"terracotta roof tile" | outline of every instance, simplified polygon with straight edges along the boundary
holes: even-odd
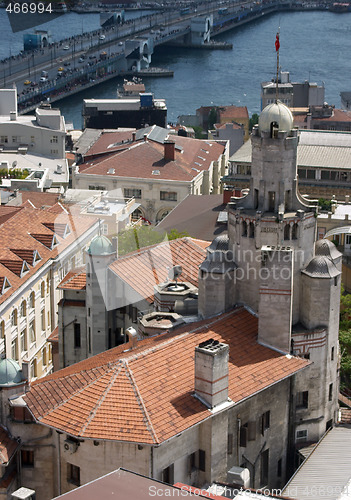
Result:
[[[6,206],[1,206],[0,204],[0,225],[7,221],[9,219],[16,214],[22,209],[22,207]]]
[[[86,277],[85,266],[78,268],[70,271],[59,284],[57,287],[59,289],[83,290],[86,288]]]
[[[47,339],[50,342],[54,343],[58,343],[59,339],[59,336],[58,325],[52,332],[50,335]]]
[[[116,275],[138,293],[143,298],[153,303],[154,298],[154,285],[167,281],[169,269],[175,265],[181,265],[183,270],[181,277],[181,281],[188,281],[197,287],[198,281],[198,268],[207,255],[205,249],[210,243],[186,237],[160,243],[160,244],[144,248],[134,253],[120,258],[113,262],[109,267]]]
[[[126,150],[89,162],[79,165],[80,172],[91,175],[107,175],[111,177],[119,177],[152,178],[172,180],[189,181],[196,177],[200,171],[209,169],[211,162],[219,160],[220,155],[224,153],[225,147],[215,141],[206,141],[178,136],[172,136],[172,140],[176,143],[175,161],[166,161],[164,158],[164,145],[150,140],[135,143]],[[154,173],[157,170],[159,172],[156,176]]]
[[[6,465],[7,465],[13,456],[20,445],[15,439],[11,437],[7,429],[0,425],[0,463]]]
[[[228,106],[220,107],[219,109],[219,113],[220,119],[221,121],[226,118],[231,119],[229,120],[236,119],[248,119],[249,117],[247,107],[241,107],[235,106],[231,105],[233,106]]]
[[[180,329],[141,341],[131,351],[126,345],[122,345],[59,371],[33,383],[29,392],[24,396],[30,410],[37,421],[61,431],[83,438],[129,441],[145,443],[159,443],[210,417],[209,410],[194,396],[194,348],[201,342],[210,338],[229,344],[229,397],[235,402],[247,398],[307,366],[309,362],[303,359],[283,355],[257,343],[257,319],[245,309],[241,308],[209,320],[204,320],[184,327]]]
[[[7,278],[11,285],[0,297],[0,304],[4,301],[42,266],[46,264],[49,260],[57,258],[60,252],[76,241],[78,237],[86,232],[96,221],[89,218],[76,216],[72,217],[58,205],[53,213],[48,209],[24,208],[0,226],[0,278]],[[71,232],[63,239],[43,224],[68,225]],[[19,272],[24,260],[29,264],[29,270],[21,276]],[[42,258],[33,263],[33,258],[36,250]],[[51,250],[51,244],[54,237],[58,244]]]

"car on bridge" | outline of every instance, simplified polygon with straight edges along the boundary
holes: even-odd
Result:
[[[24,83],[24,85],[29,86],[27,85],[31,85],[32,82],[29,80],[25,80]]]

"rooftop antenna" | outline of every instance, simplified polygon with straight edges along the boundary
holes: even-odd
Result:
[[[279,59],[280,37],[280,27],[279,25],[278,31],[276,35],[275,45],[277,56],[277,65],[276,84],[276,104],[278,101],[278,84],[279,66]]]

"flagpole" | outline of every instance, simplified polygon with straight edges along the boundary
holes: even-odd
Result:
[[[277,54],[277,63],[276,82],[276,104],[278,101],[278,86],[279,68],[279,54],[280,42],[279,38],[280,30],[279,30],[276,36],[275,46]]]

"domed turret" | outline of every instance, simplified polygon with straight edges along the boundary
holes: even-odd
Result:
[[[99,234],[93,238],[88,249],[88,253],[91,255],[106,255],[113,254],[114,250],[113,246],[111,242],[108,238],[103,235]]]
[[[10,386],[14,386],[23,382],[24,382],[23,374],[19,365],[17,362],[11,359],[2,359],[0,362],[0,387]]]
[[[330,258],[322,255],[318,255],[312,259],[307,266],[305,270],[302,270],[302,273],[313,278],[324,278],[328,279],[336,277],[340,275],[340,273]]]
[[[280,131],[289,132],[293,127],[293,117],[291,112],[289,108],[285,105],[279,101],[277,103],[273,103],[265,107],[261,114],[259,118],[259,128],[260,132],[271,132],[273,126]]]
[[[330,240],[326,239],[319,239],[315,244],[315,255],[321,255],[326,256],[332,259],[332,260],[337,259],[339,259],[342,255],[337,249],[336,247]]]

